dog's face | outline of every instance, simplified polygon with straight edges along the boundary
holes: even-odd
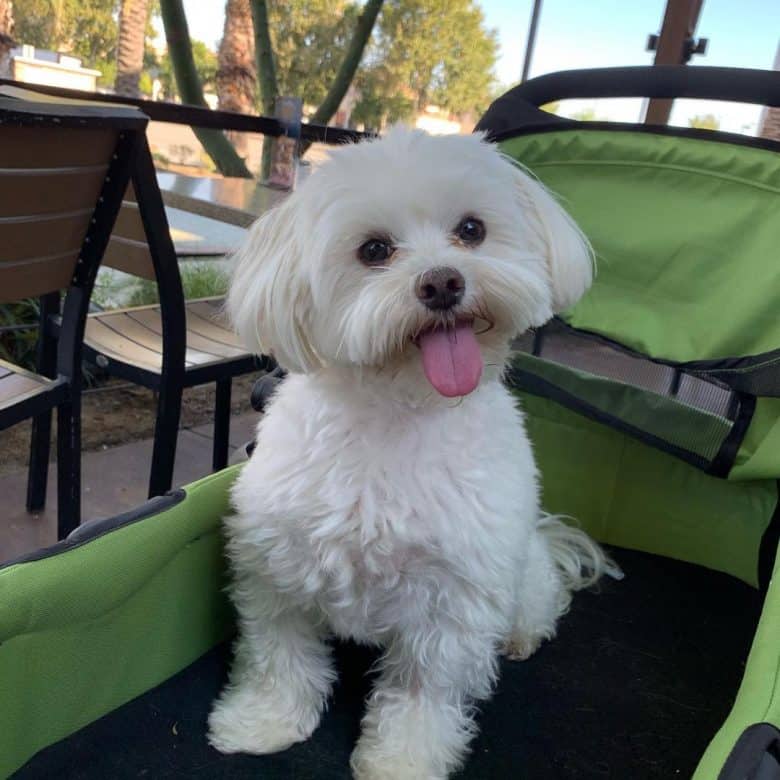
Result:
[[[256,222],[238,255],[227,306],[246,344],[257,353],[273,354],[283,366],[295,372],[308,372],[335,364],[418,369],[394,372],[410,381],[426,381],[444,396],[466,395],[478,385],[485,364],[498,371],[506,356],[506,345],[513,336],[542,323],[577,300],[591,283],[592,263],[588,244],[572,221],[545,189],[478,136],[435,136],[396,127],[382,139],[341,148],[279,207]]]

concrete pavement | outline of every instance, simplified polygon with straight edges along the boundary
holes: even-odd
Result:
[[[152,440],[143,440],[101,450],[84,453],[82,457],[82,522],[115,515],[136,507],[146,500],[152,448]],[[50,466],[46,509],[42,513],[28,514],[25,508],[27,469],[0,476],[0,493],[5,503],[5,515],[0,521],[0,563],[41,547],[48,546],[56,542],[56,464]],[[179,431],[174,480],[174,486],[185,485],[210,473],[213,425],[210,423]],[[244,460],[244,445],[253,438],[258,414],[251,412],[231,418],[231,462]]]

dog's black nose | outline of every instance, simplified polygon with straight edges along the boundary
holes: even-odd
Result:
[[[465,289],[465,279],[459,271],[451,267],[436,267],[425,272],[417,279],[416,294],[419,300],[427,307],[432,310],[446,310],[451,308],[462,300]]]

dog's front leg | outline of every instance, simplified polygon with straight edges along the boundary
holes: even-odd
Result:
[[[475,632],[453,624],[446,628],[440,626],[398,637],[384,658],[383,669],[370,698],[362,724],[362,734],[351,760],[353,775],[359,780],[443,780],[460,765],[476,730],[473,720],[473,701],[489,697],[495,677],[496,665],[496,642],[491,631]]]
[[[248,582],[246,578],[231,593],[239,614],[239,631],[229,683],[222,692],[209,717],[209,742],[223,753],[243,752],[261,754],[277,752],[309,737],[318,724],[335,676],[328,646],[322,640],[316,621],[300,609],[290,605],[265,582]]]

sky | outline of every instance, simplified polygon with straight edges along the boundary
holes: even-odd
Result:
[[[536,42],[530,72],[531,77],[558,70],[578,68],[652,64],[653,54],[644,50],[648,34],[659,33],[666,0],[543,0]],[[780,41],[780,0],[705,0],[695,35],[710,39],[706,55],[695,55],[690,64],[771,69]],[[518,81],[521,73],[533,0],[477,0],[485,15],[486,26],[497,30],[500,44],[496,73],[499,83],[507,86]],[[691,115],[712,113],[720,120],[721,129],[736,132],[754,132],[760,115],[760,108],[731,103],[680,100],[675,102],[671,123],[685,125]],[[222,33],[224,3],[220,0],[184,0],[191,35],[215,48]],[[637,121],[643,106],[640,100],[565,101],[559,112],[565,115],[586,108],[594,108],[598,117],[620,121]]]

